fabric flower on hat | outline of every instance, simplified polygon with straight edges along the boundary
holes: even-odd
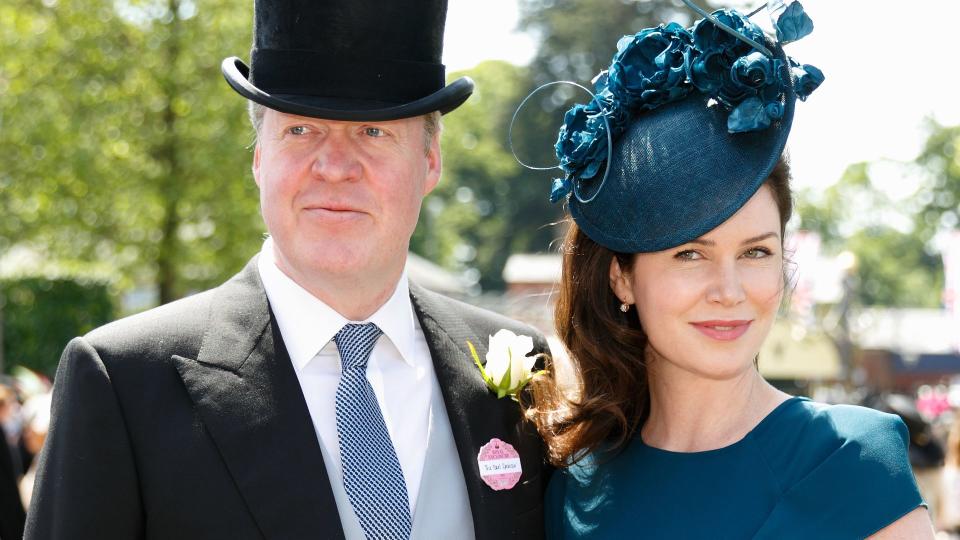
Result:
[[[601,165],[595,160],[606,156],[607,148],[606,124],[600,110],[592,103],[588,105],[579,104],[572,108],[565,114],[564,125],[557,142],[557,153],[562,156],[560,166],[568,173],[576,173],[580,177],[586,179],[593,178]]]
[[[693,45],[700,52],[719,51],[731,61],[754,50],[750,45],[724,31],[708,19],[701,19],[695,23],[691,30]],[[764,43],[764,33],[760,27],[736,11],[728,9],[716,10],[712,15],[718,20],[747,38],[759,43]]]
[[[732,65],[730,80],[743,93],[749,96],[735,107],[728,118],[728,132],[733,133],[756,131],[767,127],[782,116],[783,107],[780,101],[780,87],[777,73],[782,67],[782,62],[777,59],[772,59],[757,51],[739,58]]]
[[[705,93],[712,94],[718,92],[723,83],[723,79],[729,72],[729,67],[726,63],[727,59],[725,54],[719,50],[709,51],[705,53],[691,47],[685,51],[685,68],[688,81],[699,90]]]
[[[633,36],[624,36],[617,45],[618,51],[614,57],[608,76],[608,88],[617,101],[625,107],[638,110],[649,110],[678,99],[689,93],[691,88],[685,84],[684,52],[692,41],[692,36],[676,22],[641,31]]]
[[[810,34],[813,30],[813,23],[809,16],[805,13],[800,2],[793,2],[781,12],[774,25],[778,41],[783,44],[789,43],[800,39]]]
[[[597,176],[605,162],[608,152],[608,143],[607,130],[611,129],[611,138],[615,140],[621,134],[628,117],[626,109],[617,105],[613,96],[606,86],[606,77],[603,73],[596,84],[596,93],[593,100],[586,105],[578,104],[567,111],[554,149],[560,162],[560,167],[566,174],[564,178],[555,179],[551,193],[551,202],[556,202],[572,191],[572,177],[588,180]]]
[[[737,84],[746,87],[754,89],[758,89],[775,82],[774,61],[758,51],[755,51],[745,56],[739,57],[733,64],[731,70],[731,80]]]
[[[738,78],[734,66],[746,57],[751,57],[755,53],[760,54],[749,45],[723,31],[710,20],[702,19],[695,24],[692,31],[692,45],[685,53],[686,70],[691,84],[701,91],[716,98],[721,103],[729,108],[733,108],[742,101],[757,94],[757,90],[764,84],[771,84],[775,81],[769,76],[760,84],[743,84],[747,81]],[[764,35],[762,30],[748,19],[732,10],[719,10],[713,14],[720,21],[726,24],[746,37],[759,43],[764,43]],[[756,67],[756,62],[751,60],[750,64]]]
[[[795,91],[799,100],[804,101],[824,80],[824,75],[820,69],[808,64],[794,66],[791,70],[796,81],[795,86]]]
[[[562,178],[554,179],[550,199],[554,203],[568,195],[573,190],[572,177],[587,180],[593,179],[600,174],[608,153],[607,129],[610,131],[610,139],[615,140],[621,135],[630,119],[629,109],[620,105],[608,86],[608,72],[603,72],[594,79],[595,87],[594,97],[588,104],[575,106],[567,112],[555,146],[555,151],[562,169],[567,174]]]

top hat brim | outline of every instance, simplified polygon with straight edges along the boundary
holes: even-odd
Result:
[[[468,77],[462,77],[438,90],[421,98],[405,103],[393,103],[380,101],[329,97],[306,95],[272,94],[254,85],[249,79],[249,67],[236,56],[224,59],[221,65],[222,72],[228,84],[237,92],[248,99],[272,109],[289,114],[332,120],[353,121],[388,121],[418,116],[436,111],[445,114],[457,108],[467,100],[474,90],[474,82]]]

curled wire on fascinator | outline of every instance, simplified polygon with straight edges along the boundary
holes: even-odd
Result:
[[[721,9],[710,14],[685,0],[685,4],[704,17],[689,28],[673,23],[645,29],[632,36],[625,36],[619,42],[610,67],[594,79],[593,98],[586,104],[577,104],[566,113],[554,150],[565,177],[553,180],[550,198],[554,203],[571,195],[580,203],[590,203],[600,192],[608,176],[612,147],[638,115],[684,99],[697,91],[727,111],[726,130],[731,134],[763,131],[784,117],[785,107],[792,107],[789,91],[803,101],[825,80],[822,72],[812,65],[800,64],[782,53],[781,45],[803,38],[813,30],[813,24],[798,1],[787,4],[782,0],[767,3],[745,16],[733,10]],[[769,11],[777,40],[772,43],[750,17],[765,8]],[[582,185],[596,182],[600,183],[585,191]]]

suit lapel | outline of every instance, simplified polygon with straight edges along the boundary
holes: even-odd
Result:
[[[498,399],[487,388],[471,357],[466,341],[471,341],[477,348],[482,360],[486,351],[488,336],[498,329],[471,326],[457,313],[459,304],[411,284],[410,289],[412,301],[428,344],[458,451],[470,501],[477,539],[513,537],[516,532],[514,517],[542,502],[541,470],[542,458],[540,440],[522,422],[518,404],[510,399]],[[481,480],[477,459],[479,449],[495,437],[512,444],[520,454],[524,472],[519,484],[510,490],[494,491]]]
[[[197,359],[174,357],[174,362],[199,413],[264,536],[268,538],[343,538],[342,528],[314,427],[298,381],[278,329],[273,320],[254,259],[243,271],[218,289],[212,307],[212,318]]]

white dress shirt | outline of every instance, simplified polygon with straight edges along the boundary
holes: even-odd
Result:
[[[391,297],[366,321],[350,321],[300,286],[277,267],[272,239],[267,238],[259,255],[258,268],[268,299],[296,373],[322,448],[330,481],[342,484],[343,479],[336,425],[335,396],[341,373],[341,361],[333,337],[345,324],[373,322],[383,331],[372,352],[366,372],[379,404],[404,476],[412,516],[415,509],[427,448],[433,367],[426,341],[410,300],[406,270],[402,275]]]

